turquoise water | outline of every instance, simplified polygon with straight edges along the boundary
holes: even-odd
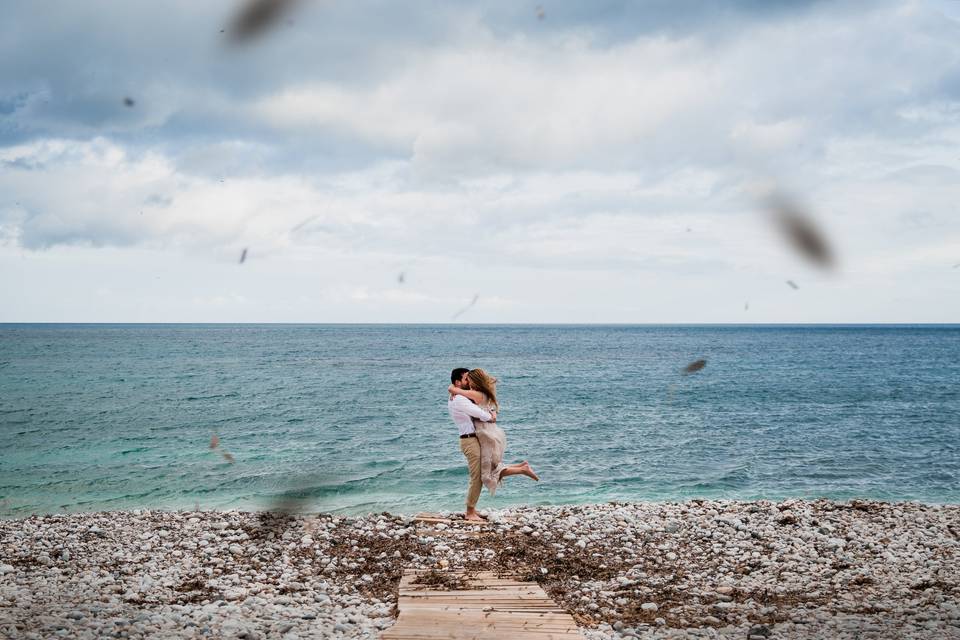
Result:
[[[307,498],[311,509],[351,513],[460,508],[467,472],[447,410],[445,390],[453,366],[483,367],[499,377],[509,460],[529,459],[543,480],[538,484],[521,477],[509,479],[494,499],[483,496],[481,506],[691,498],[861,497],[960,502],[960,326],[771,327],[764,326],[166,325],[0,325],[0,515],[130,508],[261,508],[292,488]],[[230,464],[208,444],[213,431],[237,462]],[[707,368],[690,376],[679,375],[684,364],[705,357]]]

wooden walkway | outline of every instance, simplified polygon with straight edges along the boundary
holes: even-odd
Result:
[[[466,584],[466,589],[441,590],[434,586],[413,583],[417,576],[426,571],[406,569],[400,583],[398,603],[399,615],[396,623],[382,633],[381,640],[435,640],[440,638],[485,640],[507,638],[521,640],[584,640],[573,618],[555,604],[537,583],[497,577],[491,572],[468,574],[450,572],[445,575],[462,578]]]

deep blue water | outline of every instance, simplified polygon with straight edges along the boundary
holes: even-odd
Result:
[[[680,500],[690,498],[862,497],[960,502],[960,326],[803,326],[179,325],[7,325],[0,325],[0,515],[130,508],[261,508],[290,488],[309,498],[311,509],[357,513],[369,511],[411,512],[462,506],[467,470],[447,411],[445,389],[453,366],[483,367],[498,377],[509,460],[529,459],[543,481],[511,477],[493,500],[484,494],[480,507],[618,500]],[[709,362],[702,371],[683,377],[681,367],[701,357]],[[209,449],[211,433],[220,434],[220,448]],[[229,464],[218,451],[232,453],[236,464]]]

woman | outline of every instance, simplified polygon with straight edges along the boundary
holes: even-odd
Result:
[[[473,423],[481,447],[481,478],[491,495],[494,495],[502,479],[507,476],[521,474],[538,481],[539,477],[534,472],[527,461],[510,465],[503,464],[502,460],[506,442],[505,433],[496,423],[486,422],[474,419]],[[471,389],[461,389],[451,385],[447,390],[452,394],[463,395],[479,406],[489,411],[500,411],[496,396],[496,384],[497,380],[479,368],[468,371],[467,378]]]

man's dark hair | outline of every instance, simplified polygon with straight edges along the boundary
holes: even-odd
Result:
[[[463,368],[454,368],[451,373],[451,383],[455,383],[454,384],[460,380],[464,374],[469,372],[469,369]]]

